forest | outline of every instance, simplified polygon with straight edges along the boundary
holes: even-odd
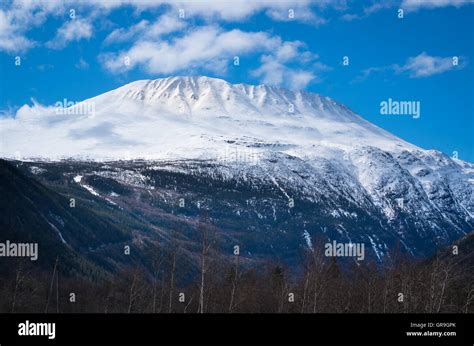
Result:
[[[89,313],[431,313],[472,313],[474,309],[473,253],[472,248],[474,233],[466,236],[454,246],[441,251],[428,260],[417,260],[401,255],[394,259],[390,265],[382,266],[366,261],[343,262],[338,258],[325,256],[323,244],[305,253],[297,270],[282,263],[267,261],[258,266],[245,264],[236,251],[233,261],[225,260],[220,254],[210,228],[201,227],[201,249],[197,269],[191,269],[183,259],[179,245],[162,252],[157,249],[153,261],[153,271],[140,266],[129,266],[118,272],[102,276],[81,277],[69,275],[58,259],[50,271],[40,269],[27,259],[12,259],[7,269],[3,269],[0,291],[0,312]]]

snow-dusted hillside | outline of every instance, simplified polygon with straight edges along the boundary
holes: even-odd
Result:
[[[273,195],[255,203],[247,197],[241,201],[215,198],[213,207],[221,212],[221,227],[232,228],[231,214],[242,230],[252,231],[259,220],[261,229],[269,231],[262,237],[273,249],[272,239],[292,231],[302,245],[321,235],[327,239],[366,243],[375,258],[382,261],[397,244],[413,255],[427,254],[474,229],[474,165],[451,158],[439,152],[420,149],[373,125],[332,99],[311,93],[297,92],[260,85],[230,84],[222,80],[204,77],[174,77],[161,79],[137,81],[83,102],[61,114],[53,107],[23,107],[14,118],[0,120],[1,149],[0,156],[54,160],[65,158],[103,160],[148,159],[147,165],[141,164],[124,172],[112,164],[94,175],[110,178],[128,186],[173,189],[171,185],[159,186],[163,174],[181,174],[197,177],[204,186],[224,182],[237,191],[244,187],[256,194],[271,190]],[[202,195],[193,195],[192,199],[204,206],[213,197],[214,190]],[[288,221],[288,202],[291,198],[295,201],[297,213]],[[169,198],[162,203],[176,205],[176,200]],[[73,174],[88,176],[80,170]],[[132,183],[139,178],[140,185]]]

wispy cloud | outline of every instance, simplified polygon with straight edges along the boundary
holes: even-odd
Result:
[[[401,6],[403,8],[411,10],[416,10],[425,8],[428,9],[438,8],[452,6],[456,7],[460,7],[469,4],[474,4],[474,0],[403,0]]]
[[[423,9],[433,9],[452,6],[459,7],[470,4],[474,4],[474,0],[372,0],[372,4],[363,7],[362,11],[356,12],[347,12],[342,14],[340,18],[345,21],[351,21],[364,19],[383,10],[400,8],[410,12],[414,12]]]
[[[80,58],[79,62],[75,64],[75,67],[78,69],[83,70],[87,70],[89,67],[90,66],[89,63],[82,58]]]
[[[341,19],[345,21],[350,21],[363,19],[368,17],[373,14],[386,9],[393,8],[397,2],[394,0],[379,0],[371,3],[371,4],[364,7],[363,8],[361,13],[346,13],[341,16]]]
[[[0,50],[11,52],[20,52],[29,49],[35,44],[27,38],[26,38],[19,25],[15,24],[11,15],[4,11],[0,10]]]
[[[34,1],[24,0],[12,0],[3,2],[0,11],[0,51],[4,51],[8,53],[22,53],[34,47],[38,47],[41,42],[37,42],[29,37],[30,32],[46,23],[49,18],[54,18],[62,16],[75,6],[81,7],[90,5],[88,1],[83,2],[39,0]],[[71,20],[65,23],[58,29],[56,37],[45,44],[50,48],[61,48],[67,43],[78,39],[90,37],[93,31],[92,24],[86,19]],[[89,16],[90,12],[85,14]]]
[[[294,20],[317,25],[324,23],[326,21],[315,12],[314,7],[329,6],[330,2],[323,1],[299,0],[281,0],[277,1],[257,0],[252,1],[244,0],[234,0],[230,3],[226,1],[200,0],[202,1],[165,1],[170,5],[176,9],[184,9],[186,14],[193,17],[197,16],[211,20],[238,21],[244,21],[259,13],[263,13],[275,20],[282,21]],[[333,2],[335,5],[341,1],[335,0]],[[290,16],[290,10],[294,17]]]
[[[395,67],[395,71],[399,73],[407,72],[411,78],[418,78],[427,77],[460,68],[464,67],[464,64],[457,65],[453,64],[453,57],[443,57],[431,56],[424,52],[414,57],[410,57],[404,65],[400,67]]]
[[[53,1],[45,2],[44,4],[40,2],[19,0],[14,0],[8,3],[3,3],[0,7],[0,50],[10,53],[21,53],[37,45],[37,42],[27,37],[28,31],[32,28],[38,27],[44,23],[48,17],[56,13],[57,9],[63,6],[60,2]]]
[[[391,66],[374,67],[370,67],[366,69],[362,70],[362,72],[352,80],[352,83],[357,83],[362,82],[369,78],[370,76],[374,75],[383,74],[389,72],[393,72],[394,68],[395,65],[389,65]]]
[[[59,49],[64,48],[69,42],[78,41],[82,39],[89,39],[93,34],[93,27],[91,22],[87,20],[83,19],[70,19],[59,28],[56,34],[55,38],[47,42],[46,45],[48,48]]]
[[[271,85],[283,85],[295,90],[304,89],[310,82],[318,82],[319,78],[314,72],[330,69],[326,65],[316,60],[318,56],[306,50],[304,43],[297,41],[285,42],[272,53],[261,56],[261,66],[254,70],[252,73],[255,77],[260,78],[263,83]]]
[[[362,71],[363,72],[352,81],[355,82],[360,82],[375,74],[391,73],[400,74],[406,74],[411,78],[424,78],[443,73],[449,71],[463,69],[467,64],[466,58],[462,57],[458,57],[457,62],[451,57],[430,56],[425,52],[423,52],[418,55],[413,57],[409,57],[403,65],[395,64],[379,67],[371,67]]]
[[[104,41],[104,44],[122,43],[136,39],[157,39],[164,35],[173,33],[186,27],[187,23],[186,21],[175,16],[173,16],[167,13],[159,17],[154,23],[147,20],[142,20],[136,24],[128,28],[119,28],[114,30],[108,35]]]

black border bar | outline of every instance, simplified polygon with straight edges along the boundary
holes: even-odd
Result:
[[[143,345],[149,344],[160,345],[230,345],[245,344],[268,345],[403,345],[407,344],[426,345],[474,345],[474,314],[0,314],[0,345]],[[38,323],[55,323],[55,339],[51,340],[46,336],[18,336],[19,324],[28,321]],[[457,336],[407,336],[407,332],[455,332]],[[424,328],[415,327],[412,322],[419,326],[425,324]]]

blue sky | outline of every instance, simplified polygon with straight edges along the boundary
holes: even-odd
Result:
[[[149,79],[172,75],[206,75],[225,79],[231,82],[263,83],[316,92],[336,99],[367,119],[406,140],[427,149],[437,149],[451,156],[455,150],[461,159],[474,162],[474,5],[472,0],[410,0],[370,1],[341,0],[325,1],[287,0],[263,1],[133,1],[129,0],[89,1],[7,1],[0,4],[0,110],[4,116],[13,116],[18,108],[35,100],[40,105],[51,105],[60,100],[80,101],[138,79]],[[380,115],[380,102],[389,100],[420,102],[421,115],[417,119],[409,115]],[[343,57],[348,57],[349,65],[343,65]],[[239,66],[234,65],[235,56],[239,56]],[[457,57],[458,64],[453,64],[453,57]],[[399,18],[401,8],[404,18]]]

